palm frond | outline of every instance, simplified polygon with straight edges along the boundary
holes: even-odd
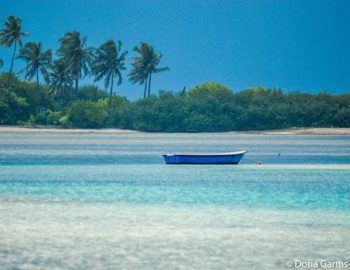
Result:
[[[76,78],[80,78],[89,74],[90,72],[90,68],[92,64],[94,57],[94,49],[90,47],[86,49],[86,41],[87,41],[86,37],[81,38],[79,32],[68,32],[59,40],[60,44],[60,48],[58,49],[57,54],[68,63],[67,67],[67,71]]]
[[[39,42],[28,42],[21,48],[17,57],[19,59],[26,61],[26,65],[19,73],[26,72],[25,76],[30,80],[32,79],[38,70],[44,75],[44,79],[46,80],[45,76],[47,76],[46,70],[50,63],[51,62],[52,52],[51,50],[42,51],[42,44]]]
[[[102,44],[96,51],[93,63],[92,72],[95,76],[95,81],[98,81],[104,78],[104,84],[105,88],[109,87],[110,83],[115,76],[118,76],[118,85],[121,85],[122,79],[121,70],[126,70],[125,63],[125,58],[128,53],[127,51],[121,52],[122,48],[122,42],[118,40],[117,45],[113,40],[109,40]]]
[[[131,64],[133,68],[128,75],[130,81],[135,84],[136,83],[142,84],[150,78],[150,74],[155,73],[163,72],[169,70],[169,67],[158,68],[158,66],[162,57],[161,53],[157,54],[152,46],[145,42],[141,42],[139,46],[134,48],[134,50],[138,55],[131,59]]]
[[[8,48],[12,45],[15,40],[22,48],[22,41],[21,37],[23,36],[27,36],[31,35],[27,32],[21,32],[22,22],[22,20],[18,17],[12,16],[8,16],[7,21],[4,22],[5,29],[0,30],[0,45],[3,45]]]

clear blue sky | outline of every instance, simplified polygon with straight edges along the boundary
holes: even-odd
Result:
[[[156,92],[160,89],[179,91],[184,86],[191,87],[207,81],[219,82],[234,90],[239,91],[250,87],[261,86],[272,88],[281,88],[287,91],[296,90],[311,92],[329,91],[335,93],[350,92],[350,0],[344,0],[195,0],[147,0],[140,1],[126,0],[2,0],[0,5],[0,20],[5,20],[8,15],[15,15],[23,18],[23,30],[32,34],[23,41],[41,41],[44,47],[56,50],[58,46],[57,40],[66,32],[76,30],[88,37],[88,45],[97,46],[108,39],[122,40],[131,58],[134,54],[131,49],[141,41],[148,41],[164,55],[162,65],[169,66],[172,71],[154,76],[152,91]],[[143,90],[141,86],[129,83],[124,72],[124,83],[116,90],[121,94],[133,98],[141,97]],[[2,70],[8,67],[11,51],[0,47],[0,56],[6,64]],[[14,67],[17,71],[22,64],[17,60]]]

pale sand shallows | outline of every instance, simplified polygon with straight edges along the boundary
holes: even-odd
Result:
[[[59,132],[64,133],[138,133],[139,131],[119,129],[114,128],[92,129],[82,129],[74,128],[66,129],[62,128],[40,127],[33,127],[11,126],[0,126],[0,133],[5,132],[50,132],[54,133]],[[264,134],[269,135],[350,135],[350,128],[294,128],[290,129],[273,130],[257,131],[247,131],[233,132],[236,133]]]

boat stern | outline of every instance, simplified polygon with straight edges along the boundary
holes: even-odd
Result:
[[[178,163],[176,161],[176,155],[174,154],[163,154],[163,158],[164,158],[166,164],[174,164]]]

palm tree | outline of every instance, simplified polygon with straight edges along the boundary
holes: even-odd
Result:
[[[48,74],[50,83],[50,93],[52,93],[55,97],[60,91],[60,95],[62,98],[63,94],[63,90],[65,89],[69,89],[71,87],[72,83],[72,77],[71,75],[67,73],[67,66],[65,61],[61,59],[58,60],[55,60],[53,63],[49,65],[49,70]]]
[[[27,64],[25,68],[20,71],[19,73],[26,72],[26,76],[30,81],[36,75],[36,79],[37,85],[39,85],[39,71],[47,78],[48,74],[47,68],[51,62],[52,53],[51,49],[44,51],[42,49],[41,42],[28,42],[24,47],[20,49],[19,55],[17,58],[24,60]]]
[[[22,21],[19,17],[9,16],[8,21],[4,22],[5,29],[1,30],[0,31],[0,44],[1,46],[5,46],[7,48],[11,47],[14,42],[14,48],[11,62],[9,78],[9,84],[10,82],[11,76],[13,68],[14,60],[16,51],[17,43],[22,47],[22,42],[21,37],[24,36],[29,36],[29,32],[21,32],[22,22]]]
[[[95,82],[101,80],[104,76],[104,84],[106,89],[110,86],[109,104],[111,104],[112,93],[113,89],[114,77],[118,76],[118,85],[122,84],[122,79],[121,70],[125,70],[125,57],[128,53],[127,51],[121,52],[122,42],[119,40],[117,45],[113,40],[109,40],[100,46],[100,47],[97,51],[95,61],[92,70],[94,75],[96,75]]]
[[[93,48],[86,48],[86,37],[81,38],[79,32],[73,31],[75,32],[68,32],[59,40],[60,44],[60,48],[58,50],[58,54],[62,60],[66,61],[67,65],[67,72],[73,76],[75,81],[75,93],[77,96],[79,85],[79,79],[89,74],[89,69],[92,63],[93,59]]]
[[[144,97],[146,97],[147,81],[148,83],[148,97],[150,97],[151,88],[151,84],[152,74],[163,72],[169,70],[169,67],[158,68],[158,66],[162,57],[162,54],[157,54],[152,46],[145,42],[141,42],[140,47],[135,47],[133,50],[139,54],[139,56],[133,58],[131,63],[133,67],[129,75],[130,79],[133,83],[138,83],[142,84],[143,83],[145,84],[144,93]]]
[[[132,63],[133,68],[129,74],[129,82],[130,80],[133,84],[138,83],[141,85],[142,84],[144,84],[144,98],[146,98],[147,92],[147,83],[148,75],[146,67],[147,66],[144,62],[145,59],[141,57],[136,57],[132,58]]]

